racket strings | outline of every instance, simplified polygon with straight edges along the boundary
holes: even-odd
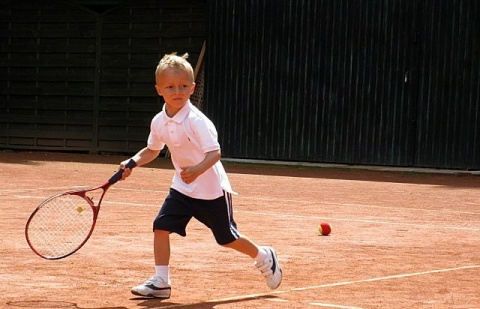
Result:
[[[89,236],[93,223],[94,214],[92,208],[84,198],[76,195],[61,195],[48,200],[40,207],[31,219],[27,231],[30,244],[35,251],[46,258],[56,258],[64,256],[76,251],[79,247]]]

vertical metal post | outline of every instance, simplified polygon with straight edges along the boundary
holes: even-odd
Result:
[[[93,128],[92,126],[93,134],[92,148],[88,151],[92,154],[98,153],[99,144],[98,146],[99,133],[100,101],[100,94],[101,72],[101,63],[102,57],[101,53],[102,33],[102,20],[101,15],[97,15],[96,22],[96,35],[95,62],[94,85],[94,93],[93,116]]]

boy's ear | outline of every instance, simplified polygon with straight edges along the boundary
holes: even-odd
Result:
[[[162,96],[162,94],[160,90],[160,88],[156,83],[155,88],[156,90],[158,95],[161,96]]]
[[[193,94],[195,90],[196,85],[194,82],[192,85],[190,94]]]

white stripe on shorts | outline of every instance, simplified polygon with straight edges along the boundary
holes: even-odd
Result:
[[[226,201],[229,221],[230,230],[233,236],[237,239],[241,236],[240,235],[239,231],[238,231],[233,219],[233,211],[232,194],[228,192],[224,191],[225,192],[224,196]]]

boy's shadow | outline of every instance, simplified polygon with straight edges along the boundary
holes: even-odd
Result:
[[[261,296],[257,296],[247,297],[239,299],[235,299],[214,301],[208,301],[188,304],[174,303],[159,299],[151,298],[132,298],[132,300],[145,300],[142,302],[137,304],[137,306],[143,309],[155,308],[159,308],[192,309],[211,309],[218,305],[239,303],[247,301],[265,299],[273,299],[278,297],[270,295],[263,295]]]

